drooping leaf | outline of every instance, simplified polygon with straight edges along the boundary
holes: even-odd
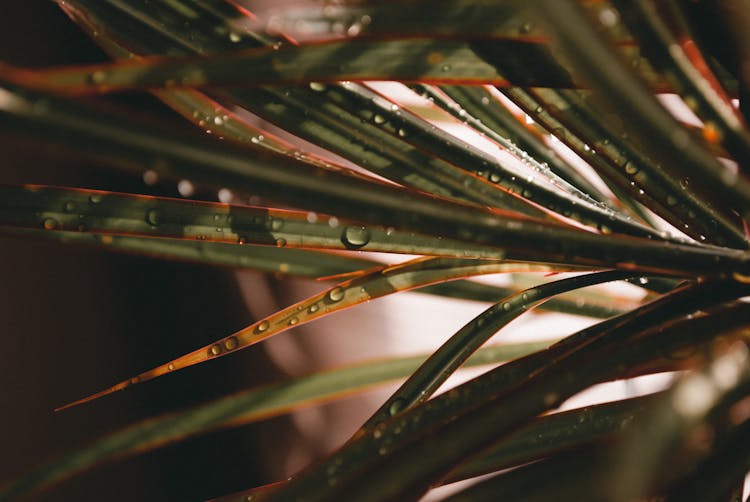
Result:
[[[740,166],[747,166],[750,161],[750,133],[746,130],[739,113],[734,107],[718,80],[709,68],[705,58],[696,45],[680,8],[676,2],[667,2],[658,5],[650,1],[622,2],[615,2],[629,28],[637,37],[645,53],[657,68],[661,70],[692,107],[703,121],[703,136],[709,143],[722,143]]]
[[[308,469],[274,491],[273,497],[302,496],[313,499],[345,495],[356,486],[361,498],[376,493],[383,496],[418,492],[447,473],[456,463],[492,440],[498,440],[523,421],[555,406],[568,396],[615,373],[621,374],[627,365],[653,358],[655,353],[696,342],[696,337],[688,341],[684,338],[684,327],[679,325],[671,331],[671,342],[656,330],[641,335],[643,327],[654,326],[691,312],[710,298],[711,303],[718,303],[734,296],[732,291],[699,285],[681,289],[630,313],[585,330],[553,346],[547,351],[514,361],[463,385],[453,391],[393,417],[380,425],[370,434],[362,436],[334,454],[327,461]],[[740,316],[730,315],[705,320],[715,324],[718,319],[735,326],[743,322]],[[329,478],[335,478],[334,486],[323,492],[312,492],[309,486],[327,486]],[[395,473],[393,461],[397,456],[410,469]],[[698,328],[693,333],[697,336],[712,336]],[[406,462],[412,456],[422,458],[419,462]],[[715,296],[716,291],[722,291],[723,297]],[[424,448],[430,448],[430,455],[425,455]],[[746,316],[749,309],[739,307]]]
[[[187,410],[145,420],[89,444],[35,470],[0,490],[0,498],[13,498],[39,490],[103,463],[164,446],[192,435],[227,427],[235,427],[288,412],[301,407],[340,399],[409,375],[428,355],[396,358],[359,364],[313,374],[231,395]],[[509,360],[547,347],[552,342],[529,342],[531,343],[500,345],[482,349],[466,362],[467,367],[480,366]],[[553,423],[546,433],[554,436],[556,427]]]
[[[506,193],[522,195],[551,210],[600,229],[659,238],[657,234],[623,218],[615,212],[590,204],[591,199],[578,193],[573,199],[566,197],[542,183],[534,183],[535,176],[521,173],[497,162],[490,156],[461,142],[381,98],[352,83],[327,86],[317,82],[308,89],[262,89],[249,93],[232,93],[230,98],[289,131],[358,163],[378,174],[394,181],[444,196],[510,209],[535,217],[543,216],[532,206],[522,203]],[[542,175],[547,171],[523,152],[524,157]],[[493,183],[486,183],[473,174],[480,172]],[[202,44],[193,50],[206,51]],[[476,166],[459,169],[455,166]],[[498,190],[498,183],[504,190]]]
[[[60,410],[81,404],[108,395],[126,388],[190,366],[232,353],[262,341],[274,335],[333,313],[376,298],[434,283],[471,276],[524,270],[533,271],[546,271],[555,270],[547,266],[484,260],[429,258],[420,257],[402,264],[382,268],[343,282],[316,295],[285,308],[209,345],[196,350],[116,384],[106,389],[58,408]]]
[[[691,141],[689,136],[648,90],[644,82],[626,68],[615,54],[610,44],[592,25],[574,2],[545,2],[534,3],[534,8],[540,18],[553,9],[562,15],[555,16],[555,23],[547,23],[548,30],[558,41],[557,49],[570,56],[569,62],[589,84],[599,99],[606,95],[606,102],[601,103],[609,110],[614,110],[627,126],[637,141],[647,149],[647,153],[677,180],[689,176],[692,182],[724,196],[744,215],[750,206],[750,183],[742,175],[732,172],[699,144]]]
[[[497,444],[478,457],[460,465],[443,480],[445,484],[495,472],[544,457],[551,453],[556,453],[583,445],[612,439],[629,423],[642,413],[643,409],[659,395],[658,394],[589,406],[582,408],[547,415],[537,418],[522,430]]]
[[[650,240],[623,237],[616,242],[607,237],[567,227],[511,217],[487,210],[436,199],[390,186],[374,184],[340,173],[313,168],[299,161],[259,150],[250,158],[246,150],[194,137],[188,144],[185,137],[158,130],[110,110],[106,113],[50,97],[5,91],[0,116],[0,127],[14,134],[24,133],[46,142],[63,143],[68,149],[80,146],[83,151],[110,158],[116,157],[118,164],[150,166],[162,175],[178,176],[220,186],[229,186],[314,210],[367,222],[375,222],[396,228],[463,240],[472,240],[483,245],[503,247],[508,257],[520,251],[516,258],[554,260],[604,267],[626,267],[662,273],[678,270],[691,275],[715,271],[744,274],[748,258],[744,253],[720,248],[665,244]]]
[[[627,278],[628,273],[608,271],[594,274],[588,274],[540,285],[506,298],[487,309],[471,321],[438,348],[386,401],[365,423],[357,434],[362,434],[386,419],[427,400],[450,375],[477,349],[499,330],[522,314],[554,295],[599,283]]]

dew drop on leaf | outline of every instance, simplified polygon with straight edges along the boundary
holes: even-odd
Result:
[[[342,241],[348,248],[353,249],[359,248],[365,246],[369,241],[371,236],[368,228],[359,226],[346,226],[342,235]]]
[[[629,161],[627,161],[624,165],[624,169],[627,174],[632,175],[636,174],[638,172],[638,168],[633,164]]]
[[[93,84],[99,85],[105,82],[107,78],[107,76],[106,72],[99,70],[95,71],[89,75],[89,81]]]
[[[150,225],[155,226],[159,225],[161,221],[161,212],[157,209],[150,209],[147,213],[146,220]]]
[[[224,348],[229,351],[233,350],[238,347],[238,342],[237,338],[233,336],[229,338],[224,341]]]
[[[400,412],[405,406],[405,400],[402,398],[398,398],[393,401],[389,407],[388,411],[391,416],[394,416]]]
[[[43,222],[43,228],[47,230],[53,230],[57,228],[58,227],[58,223],[55,219],[51,218],[46,218]]]
[[[333,302],[337,302],[343,299],[344,295],[344,289],[341,287],[337,287],[329,291],[328,295],[329,300]]]

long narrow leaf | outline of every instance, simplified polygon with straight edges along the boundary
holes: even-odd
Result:
[[[616,109],[623,121],[628,123],[640,143],[648,148],[650,154],[678,179],[688,176],[696,183],[721,193],[735,204],[743,214],[750,209],[750,182],[726,168],[699,144],[690,142],[687,132],[681,130],[679,124],[660,104],[641,81],[620,62],[606,40],[599,34],[574,2],[552,2],[546,1],[534,3],[534,8],[540,16],[553,10],[559,13],[554,22],[546,25],[559,42],[559,48],[567,54],[576,56],[569,60],[596,92],[599,97],[606,96],[605,106]]]
[[[356,477],[358,489],[378,486],[381,494],[393,485],[381,483],[387,478],[372,476],[376,469],[384,469],[396,453],[391,446],[397,438],[409,438],[397,444],[399,458],[408,457],[413,453],[423,459],[401,474],[411,480],[435,469],[448,469],[463,453],[476,452],[475,445],[466,444],[470,435],[486,446],[489,437],[499,439],[496,421],[515,421],[519,409],[500,397],[510,393],[541,410],[549,409],[564,398],[560,391],[563,382],[556,376],[543,380],[552,390],[539,393],[519,384],[542,369],[556,366],[555,361],[577,367],[582,372],[595,361],[587,357],[581,347],[598,347],[618,353],[626,348],[633,353],[650,359],[653,355],[647,348],[629,342],[642,328],[691,312],[699,305],[704,305],[707,299],[717,303],[736,294],[728,290],[700,285],[696,287],[685,287],[637,310],[583,331],[551,347],[548,351],[517,360],[458,387],[455,391],[431,400],[386,421],[369,434],[349,443],[347,447],[337,452],[326,462],[308,469],[274,492],[274,496],[312,498],[341,495]],[[461,427],[456,419],[462,408],[475,419],[489,421],[480,427],[469,426],[456,434],[442,434],[443,430]],[[338,480],[328,492],[312,494],[310,486],[325,486],[331,476]],[[493,405],[503,409],[487,413],[478,404],[479,394],[487,397],[485,408]],[[565,385],[589,386],[577,376],[566,381]],[[602,360],[597,367],[608,372],[613,371],[612,362]],[[674,333],[677,340],[685,344],[683,329],[676,329]],[[743,322],[736,316],[718,317],[730,322]],[[391,481],[402,477],[393,471],[387,475]],[[441,431],[439,442],[429,440],[437,431]],[[423,456],[423,447],[433,448],[431,455]],[[451,461],[436,460],[438,454],[449,456]],[[663,336],[655,342],[666,349]],[[581,366],[580,357],[586,357],[587,363]],[[364,473],[371,478],[366,480],[358,476]],[[400,487],[390,493],[404,493]],[[566,354],[580,354],[571,359]],[[723,296],[717,298],[716,291],[721,291]],[[438,475],[425,485],[442,476]]]
[[[358,433],[360,434],[386,419],[427,400],[448,377],[477,349],[499,330],[528,310],[543,302],[551,296],[599,283],[628,278],[626,273],[610,271],[584,275],[540,285],[504,299],[487,309],[467,324],[444,343],[409,377],[364,424]]]
[[[91,443],[35,470],[0,490],[0,499],[10,499],[42,489],[102,463],[161,447],[193,435],[225,427],[235,427],[282,414],[301,407],[340,399],[409,375],[426,358],[427,354],[365,363],[317,373],[231,395],[187,410],[143,421]],[[548,347],[549,341],[487,347],[479,351],[467,361],[467,367],[480,366],[509,360]],[[553,423],[546,433],[554,436],[555,427]]]
[[[418,258],[399,265],[383,268],[341,283],[323,292],[283,309],[215,342],[116,384],[106,389],[58,408],[60,410],[84,403],[193,365],[220,357],[255,344],[277,334],[333,313],[382,296],[431,284],[469,276],[516,271],[520,270],[549,271],[550,266],[530,265],[484,260],[471,260],[432,258]]]
[[[383,266],[380,262],[349,256],[303,249],[271,247],[248,244],[242,246],[202,240],[198,241],[177,239],[148,238],[87,232],[73,232],[54,230],[7,228],[0,228],[0,232],[57,240],[63,243],[98,247],[110,251],[142,255],[163,259],[177,260],[242,269],[249,269],[284,275],[321,279],[357,274]],[[542,304],[539,309],[596,318],[607,318],[637,306],[638,302],[629,301],[599,292],[595,296],[561,295]],[[518,287],[500,287],[471,281],[458,280],[417,288],[417,292],[452,298],[490,303],[520,291]]]

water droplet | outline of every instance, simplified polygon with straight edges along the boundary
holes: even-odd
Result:
[[[361,32],[362,28],[361,24],[357,22],[356,22],[351,25],[350,25],[346,31],[347,35],[353,37],[357,35]]]
[[[403,128],[399,128],[398,131],[398,135],[401,137],[405,137],[407,134],[406,130]]]
[[[326,90],[326,85],[322,83],[318,82],[310,82],[309,85],[310,89],[317,92],[322,92]]]
[[[193,195],[195,191],[195,188],[192,182],[188,180],[180,180],[177,185],[177,189],[181,196],[185,197],[189,197]]]
[[[627,174],[632,175],[636,174],[639,170],[637,166],[635,166],[632,162],[628,161],[624,164],[624,169]]]
[[[506,302],[507,303],[503,303],[502,307],[504,311],[508,311],[512,308],[511,307],[510,303]]]
[[[238,341],[236,337],[232,336],[224,341],[224,348],[229,351],[236,349],[238,345]]]
[[[160,224],[162,215],[160,209],[151,209],[147,212],[146,219],[147,223],[153,226],[156,226]]]
[[[103,84],[107,79],[107,73],[101,70],[97,70],[89,75],[89,80],[92,84],[99,85]]]
[[[310,223],[314,223],[317,222],[318,218],[318,215],[314,212],[308,212],[306,216],[306,220]]]
[[[298,324],[299,320],[297,317],[293,317],[289,319],[288,323],[290,326],[294,326],[294,325]]]
[[[618,23],[619,19],[619,15],[614,9],[610,8],[605,8],[600,11],[598,18],[601,24],[607,27],[612,28]]]
[[[99,204],[102,200],[102,195],[98,194],[93,194],[89,196],[89,200],[90,204],[94,205]]]
[[[221,188],[217,193],[217,197],[220,202],[225,203],[230,203],[233,197],[232,193],[229,189],[225,188]]]
[[[612,233],[612,229],[605,225],[600,225],[599,228],[600,232],[605,235],[608,235]]]
[[[210,347],[209,351],[209,355],[212,356],[216,356],[220,354],[222,350],[221,346],[217,344],[215,344]]]
[[[342,235],[342,242],[347,248],[354,249],[360,248],[364,246],[369,242],[371,235],[368,228],[359,226],[347,226]]]
[[[231,31],[229,34],[229,38],[231,42],[236,43],[240,42],[242,40],[242,36],[238,33]]]
[[[278,239],[277,238],[275,243],[277,247],[284,247],[287,245],[287,241],[285,239],[281,238]]]
[[[330,217],[328,221],[328,225],[332,228],[336,228],[339,226],[339,222],[338,218],[334,217]]]
[[[345,294],[345,290],[341,287],[337,287],[331,290],[330,290],[327,296],[328,296],[329,300],[333,302],[337,302],[343,299]]]
[[[386,122],[386,118],[379,114],[375,114],[373,117],[373,122],[376,124],[382,124]]]
[[[405,407],[406,403],[403,398],[397,398],[393,400],[388,409],[390,416],[394,416],[400,412]]]
[[[265,320],[264,319],[256,328],[256,332],[261,333],[267,331],[270,326],[270,325],[269,321]]]
[[[43,222],[43,228],[47,230],[53,230],[57,228],[58,227],[58,223],[55,219],[51,218],[45,218]]]
[[[169,371],[173,371],[175,369],[175,365],[173,363],[169,363],[167,367],[167,368]]]
[[[451,65],[447,64],[445,64],[441,66],[441,71],[444,72],[448,72],[452,69]]]
[[[502,179],[501,175],[500,174],[496,172],[492,172],[489,176],[489,181],[491,181],[493,183],[499,183]]]
[[[146,170],[143,174],[143,180],[146,185],[151,186],[155,185],[158,181],[159,177],[157,172],[153,170]]]
[[[313,304],[308,308],[308,312],[312,314],[317,312],[318,311],[320,307],[319,308],[318,304]]]

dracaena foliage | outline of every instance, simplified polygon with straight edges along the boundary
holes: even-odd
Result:
[[[748,351],[750,276],[747,223],[750,212],[750,134],[748,123],[750,3],[744,0],[522,1],[447,0],[307,2],[57,0],[56,6],[108,59],[43,67],[0,62],[0,127],[5,135],[84,163],[94,158],[102,171],[116,170],[130,182],[109,191],[77,184],[0,184],[0,233],[35,245],[50,241],[73,251],[129,254],[269,274],[278,285],[316,279],[326,282],[319,292],[251,318],[236,330],[206,334],[203,343],[135,364],[114,383],[89,373],[58,407],[56,419],[81,421],[126,393],[137,395],[164,380],[179,380],[199,368],[210,385],[212,369],[308,324],[314,344],[316,321],[324,317],[335,330],[339,312],[385,297],[405,300],[412,290],[427,294],[435,309],[448,300],[484,303],[485,307],[431,353],[325,368],[229,394],[219,385],[205,402],[134,420],[128,426],[43,457],[0,484],[0,499],[54,494],[67,482],[101,466],[135,461],[147,451],[355,395],[387,382],[399,384],[351,435],[288,477],[209,488],[221,500],[417,500],[442,485],[469,480],[449,495],[459,500],[739,500],[750,463],[750,358]],[[596,385],[659,373],[669,374],[667,387],[649,395],[609,398],[581,408],[564,403]],[[518,343],[501,341],[517,318],[575,314],[586,327]],[[443,393],[435,393],[457,370],[481,365],[485,372]],[[164,104],[146,111],[122,104],[142,93]],[[260,449],[248,453],[247,466],[280,461],[279,456]],[[383,322],[375,327],[405,338],[415,334]],[[153,193],[154,185],[177,185],[181,196]],[[195,481],[188,476],[179,482],[189,494]]]

